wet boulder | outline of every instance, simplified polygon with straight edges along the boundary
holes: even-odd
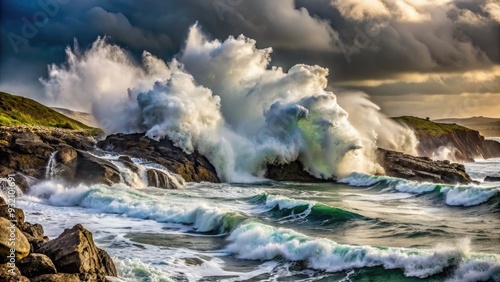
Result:
[[[416,181],[424,181],[437,183],[458,184],[456,183],[467,184],[472,182],[472,180],[466,172],[465,168],[462,164],[452,163],[448,161],[435,161],[427,157],[418,157],[394,151],[379,148],[377,152],[379,164],[384,168],[386,175]]]
[[[53,263],[47,255],[36,253],[30,253],[29,255],[16,263],[17,266],[22,274],[23,275],[30,278],[46,274],[53,274],[58,273]]]
[[[84,274],[90,277],[97,277],[102,280],[104,276],[116,276],[117,273],[114,264],[108,254],[104,251],[99,249],[94,243],[92,234],[81,225],[77,224],[72,229],[67,229],[57,238],[45,244],[40,248],[39,252],[44,254],[51,258],[58,272],[73,274],[73,273]]]
[[[10,262],[10,256],[15,256],[15,261],[18,261],[25,257],[29,254],[30,250],[30,245],[28,241],[22,232],[12,223],[8,220],[0,216],[0,230],[3,230],[0,233],[0,264]],[[15,251],[11,254],[11,249]]]
[[[22,275],[17,267],[11,268],[10,264],[4,263],[6,264],[0,264],[0,281],[5,282],[30,282],[30,280],[26,277]]]
[[[7,205],[2,205],[4,206],[0,206],[0,217],[4,218],[10,221],[13,221],[18,228],[22,228],[25,222],[25,217],[24,212],[22,209],[10,207]]]
[[[74,176],[75,182],[83,182],[89,184],[93,184],[102,183],[110,185],[114,183],[121,183],[121,178],[119,169],[112,163],[108,161],[94,156],[86,152],[82,151],[77,151],[77,163],[76,168],[74,172]]]

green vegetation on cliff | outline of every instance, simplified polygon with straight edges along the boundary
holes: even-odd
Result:
[[[490,137],[496,137],[500,136],[500,118],[493,118],[478,116],[480,117],[460,118],[452,118],[435,120],[435,122],[453,124],[453,123],[461,125],[471,129],[479,131],[483,136]]]
[[[404,124],[414,130],[417,136],[439,136],[446,135],[450,134],[455,131],[471,131],[471,129],[455,124],[438,123],[429,120],[411,116],[401,116],[403,117],[398,117],[392,118],[398,122]]]
[[[68,117],[56,111],[33,100],[27,98],[6,93],[0,91],[0,126],[40,126],[76,130],[85,130],[91,135],[97,135],[101,133],[100,129],[90,127],[82,123]]]

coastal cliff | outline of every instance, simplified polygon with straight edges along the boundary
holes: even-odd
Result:
[[[500,143],[492,140],[487,140],[477,131],[455,124],[450,124],[433,122],[429,120],[408,116],[394,118],[396,121],[411,128],[415,133],[419,141],[418,151],[420,155],[432,158],[446,157],[459,162],[470,162],[477,158],[489,158],[500,157]]]

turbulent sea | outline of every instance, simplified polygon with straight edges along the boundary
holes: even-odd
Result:
[[[27,221],[42,223],[49,238],[55,238],[66,228],[81,223],[92,232],[98,246],[108,251],[113,258],[122,281],[500,281],[500,183],[484,183],[466,186],[456,186],[409,182],[392,178],[355,174],[343,179],[341,184],[309,184],[266,182],[251,184],[188,184],[183,190],[164,190],[145,186],[141,178],[124,169],[122,176],[130,178],[133,187],[124,184],[66,187],[54,181],[47,181],[32,187],[30,194],[21,196],[17,205],[25,210]],[[468,171],[475,180],[481,181],[487,176],[500,176],[500,158],[466,165]]]

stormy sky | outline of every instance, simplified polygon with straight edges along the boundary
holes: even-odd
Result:
[[[62,63],[65,59],[64,49],[77,40],[81,48],[87,47],[99,36],[108,36],[112,42],[121,46],[138,58],[144,49],[165,60],[170,60],[183,46],[189,27],[197,22],[211,38],[224,39],[228,36],[241,34],[257,40],[258,48],[273,47],[273,65],[288,68],[298,63],[316,64],[330,68],[329,85],[336,93],[348,93],[352,90],[365,91],[390,116],[405,115],[429,116],[433,118],[450,117],[463,117],[477,115],[500,117],[500,1],[494,0],[226,0],[2,0],[1,5],[1,28],[0,90],[33,98],[49,104],[39,78],[47,76],[47,64]]]

